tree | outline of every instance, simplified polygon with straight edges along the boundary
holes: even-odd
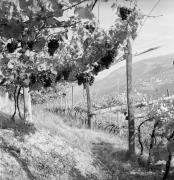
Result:
[[[82,1],[74,0],[70,0],[69,3],[62,1],[61,3],[55,0],[28,0],[30,1],[23,0],[19,0],[11,1],[13,0],[4,1],[6,0],[1,0],[0,9],[1,14],[0,21],[0,33],[1,69],[1,74],[0,78],[1,82],[1,85],[8,86],[18,86],[31,89],[29,90],[31,91],[33,87],[36,89],[49,84],[49,75],[48,70],[51,70],[51,72],[55,72],[54,66],[55,62],[53,60],[50,64],[50,57],[54,55],[55,51],[63,45],[63,40],[67,35],[67,27],[70,27],[76,24],[74,21],[75,15],[67,20],[61,21],[58,19],[63,16],[64,12],[72,8],[77,15],[78,19],[83,18],[91,18],[94,16],[90,11],[90,7],[87,6],[90,4],[83,5],[83,7],[79,6],[84,2],[87,2],[87,0]],[[42,76],[42,82],[38,78],[38,74]],[[27,90],[24,94],[30,93]],[[61,28],[61,31],[57,30]],[[24,102],[25,105],[28,104]]]

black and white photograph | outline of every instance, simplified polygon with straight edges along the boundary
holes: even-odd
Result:
[[[0,180],[174,180],[174,0],[0,0]]]

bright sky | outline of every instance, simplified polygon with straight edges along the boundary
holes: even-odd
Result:
[[[162,46],[158,50],[152,51],[148,53],[141,56],[139,56],[133,59],[134,61],[144,59],[150,57],[158,56],[167,54],[174,53],[174,4],[174,0],[161,0],[157,6],[154,10],[151,15],[153,16],[164,15],[159,17],[153,18],[148,18],[140,33],[137,38],[133,44],[133,53],[138,52],[140,52],[149,48],[157,46]],[[100,18],[99,19],[100,23],[102,27],[107,28],[113,24],[115,16],[114,13],[110,7],[115,0],[109,0],[109,3],[103,3],[97,4],[94,10],[95,15]],[[156,3],[159,0],[138,0],[138,5],[141,10],[143,14],[148,14],[152,8]],[[111,72],[114,67],[109,70],[110,71],[107,70],[101,73],[106,75],[107,73]],[[98,15],[98,8],[99,10],[99,17]]]

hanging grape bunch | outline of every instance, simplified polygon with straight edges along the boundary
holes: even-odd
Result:
[[[36,83],[37,79],[36,80],[36,75],[32,73],[31,74],[29,77],[30,81],[29,86],[30,84],[30,86]]]
[[[17,48],[18,47],[18,43],[14,41],[12,41],[12,42],[7,44],[7,49],[9,53],[13,53]]]
[[[85,27],[91,34],[94,32],[95,28],[94,26],[90,25],[87,24]]]
[[[83,85],[81,84],[86,85],[84,84],[88,82],[90,86],[91,85],[94,83],[94,77],[91,73],[83,72],[81,73],[80,73],[76,76],[78,83],[78,85]]]
[[[34,42],[35,41],[27,41],[27,42],[22,40],[18,41],[21,43],[21,48],[25,50],[28,49],[31,51],[33,50]]]
[[[34,43],[34,41],[29,41],[28,40],[27,45],[30,51],[34,50],[33,49]]]
[[[63,75],[62,76],[62,72],[58,72],[56,76],[55,82],[57,83],[58,82],[62,79]]]
[[[92,73],[92,74],[97,75],[98,75],[99,72],[105,69],[108,69],[112,62],[114,61],[115,53],[114,49],[110,50],[107,50],[107,51],[104,57],[103,57],[96,63],[91,66],[93,66]]]
[[[125,7],[120,7],[119,10],[119,14],[122,20],[127,20],[127,19],[131,12],[131,10]]]
[[[64,80],[68,80],[71,70],[70,68],[65,68],[62,72],[62,74],[64,78]]]
[[[50,56],[53,56],[55,52],[59,47],[59,43],[57,39],[51,39],[48,43],[48,52]]]
[[[79,86],[83,84],[84,80],[84,74],[82,73],[78,73],[80,74],[76,75],[77,81]]]
[[[46,88],[48,87],[51,87],[53,83],[54,84],[56,81],[56,76],[52,73],[49,71],[42,71],[37,74],[34,74],[32,73],[29,78],[30,79],[30,83],[29,85],[31,86],[37,83],[44,85],[42,86]]]
[[[99,63],[92,65],[93,67],[92,73],[95,75],[99,75],[98,74],[102,69],[101,64]]]
[[[105,56],[101,58],[99,63],[103,68],[104,70],[104,68],[108,69],[110,65],[114,60],[114,50],[108,50]]]
[[[43,75],[42,80],[43,78],[42,82],[43,80],[43,85],[45,88],[49,87],[53,86],[51,85],[55,83],[56,76],[52,73],[49,71],[43,71]]]

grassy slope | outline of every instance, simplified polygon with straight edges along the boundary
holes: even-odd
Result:
[[[173,67],[174,54],[164,56],[147,59],[137,62],[133,64],[133,75],[134,89],[137,89],[138,92],[141,92],[155,98],[165,94],[166,96],[166,90],[169,89],[170,93],[174,94],[174,65]],[[109,75],[103,79],[98,81],[92,86],[91,91],[93,93],[97,94],[97,96],[102,96],[106,94],[116,94],[118,89],[117,85],[119,81],[119,86],[120,92],[121,92],[125,91],[126,87],[126,81],[125,77],[126,71],[125,67],[122,67],[117,70],[113,72]]]
[[[65,125],[59,117],[50,113],[44,111],[36,108],[34,111],[34,124],[29,125],[21,124],[16,125],[9,120],[9,116],[7,114],[0,112],[1,127],[0,136],[1,153],[0,155],[2,160],[0,164],[1,175],[0,179],[2,178],[4,180],[9,179],[16,180],[21,179],[25,180],[32,179],[46,179],[50,180],[55,179],[66,180],[73,179],[77,180],[94,179],[101,179],[101,176],[105,177],[102,173],[98,162],[94,163],[94,159],[91,152],[90,145],[93,142],[97,143],[100,139],[101,135],[85,130],[80,130],[71,128]]]
[[[99,180],[101,179],[106,180],[125,179],[123,180],[152,179],[159,178],[159,174],[150,172],[146,172],[144,168],[140,167],[135,160],[133,162],[128,160],[126,154],[127,150],[126,141],[116,136],[112,136],[105,133],[84,129],[77,129],[66,125],[59,116],[53,114],[45,111],[43,107],[34,107],[33,124],[15,124],[10,121],[8,114],[13,112],[8,107],[13,105],[9,103],[7,108],[0,106],[0,108],[4,113],[0,112],[0,123],[1,127],[0,132],[0,149],[1,147],[0,155],[1,159],[0,164],[0,179],[7,180],[7,179],[14,180],[30,180],[34,179],[41,180]]]

